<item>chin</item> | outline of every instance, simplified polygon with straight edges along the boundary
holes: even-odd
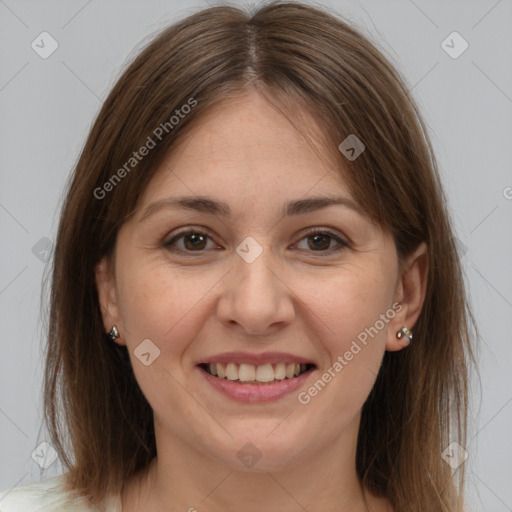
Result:
[[[223,450],[220,444],[216,444],[216,449],[210,452],[232,469],[237,471],[258,472],[274,472],[286,469],[297,464],[297,459],[304,450],[304,438],[299,436],[295,438],[289,435],[283,436],[277,434],[269,434],[275,427],[275,422],[273,422],[272,428],[263,430],[253,436],[247,433],[239,436],[235,436],[227,442]]]

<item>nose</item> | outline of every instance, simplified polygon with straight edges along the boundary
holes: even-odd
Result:
[[[255,261],[249,263],[235,253],[234,258],[234,267],[224,281],[224,288],[217,307],[217,314],[221,322],[231,328],[238,328],[242,333],[257,335],[271,334],[291,323],[295,315],[295,310],[292,292],[284,280],[271,256],[270,249],[265,249]]]

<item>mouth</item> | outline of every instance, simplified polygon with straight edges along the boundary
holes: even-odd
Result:
[[[280,352],[271,352],[259,353],[237,351],[218,354],[196,362],[196,367],[206,382],[217,392],[229,399],[241,403],[251,404],[276,401],[291,395],[305,384],[317,369],[317,365],[310,360],[290,353]]]
[[[268,363],[259,365],[248,363],[220,362],[212,363],[200,363],[198,366],[209,375],[218,379],[244,385],[270,385],[295,379],[314,370],[317,367],[311,363],[283,362]]]

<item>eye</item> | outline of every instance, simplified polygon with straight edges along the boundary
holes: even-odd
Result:
[[[177,233],[169,240],[164,242],[164,246],[171,251],[184,253],[201,252],[205,250],[219,249],[207,232],[197,229],[187,229]],[[301,250],[326,253],[331,253],[340,251],[344,248],[350,246],[341,237],[329,230],[319,230],[317,229],[306,234],[296,246]],[[303,241],[306,241],[306,247],[304,247]]]
[[[218,247],[210,238],[210,237],[206,232],[195,229],[187,229],[189,230],[182,231],[176,234],[168,241],[164,243],[165,247],[172,251],[181,252],[200,252],[206,249],[213,249]],[[210,245],[208,248],[208,241],[210,241]]]
[[[328,253],[337,252],[348,246],[348,243],[346,242],[336,234],[328,230],[317,230],[309,232],[305,237],[303,237],[297,246],[300,249],[308,250],[309,249],[315,252],[319,252]],[[299,247],[303,240],[306,240],[306,247]],[[333,241],[338,245],[333,248],[332,245]]]

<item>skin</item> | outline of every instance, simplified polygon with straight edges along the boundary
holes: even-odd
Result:
[[[284,202],[316,196],[340,196],[352,198],[342,176],[331,169],[335,156],[306,141],[285,117],[253,89],[237,98],[226,100],[208,113],[164,162],[141,197],[137,214],[120,228],[113,260],[103,259],[96,267],[96,280],[106,332],[115,324],[121,336],[117,342],[128,348],[137,381],[153,409],[158,456],[150,466],[148,477],[137,477],[126,483],[122,496],[123,511],[262,511],[391,511],[389,503],[364,491],[366,503],[355,472],[355,452],[361,409],[375,381],[385,351],[406,350],[407,342],[395,336],[400,327],[413,328],[424,301],[427,264],[425,244],[420,245],[400,270],[392,236],[355,211],[339,204],[297,216],[282,217]],[[283,351],[308,358],[318,366],[300,391],[307,390],[349,347],[358,334],[388,312],[395,301],[403,306],[368,343],[307,405],[299,403],[296,392],[271,403],[243,404],[228,399],[209,385],[195,365],[200,359],[233,349],[252,352]],[[228,204],[233,213],[230,217],[183,209],[162,209],[141,222],[144,209],[157,200],[182,195],[203,195]],[[166,244],[182,226],[207,232],[210,237],[194,246],[189,236],[175,241],[174,252]],[[237,246],[250,235],[264,251],[250,264],[236,253]],[[143,339],[150,339],[161,353],[148,367],[133,354]],[[251,469],[240,462],[236,453],[249,441],[261,452],[261,458]],[[346,248],[327,235],[316,242],[306,230],[328,228],[350,244]]]

